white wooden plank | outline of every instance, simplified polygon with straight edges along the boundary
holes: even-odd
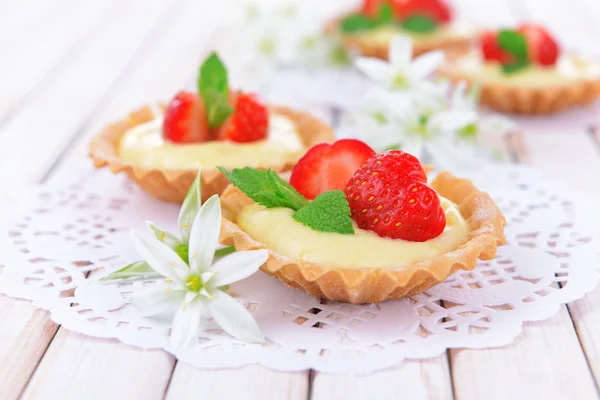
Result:
[[[340,399],[352,400],[365,399],[376,399],[380,400],[393,399],[400,399],[423,400],[452,399],[452,389],[448,367],[448,359],[445,355],[422,361],[408,360],[401,367],[383,371],[367,376],[334,375],[321,373],[315,374],[312,386],[312,400]]]
[[[146,39],[161,17],[171,4],[159,0],[124,2],[116,14],[93,35],[81,51],[66,67],[56,74],[55,78],[11,118],[9,122],[0,127],[0,147],[3,153],[0,162],[0,176],[8,182],[26,183],[36,181],[64,149],[75,132],[86,120],[93,109],[114,84]],[[151,37],[144,45],[151,48],[156,37]],[[37,160],[33,163],[20,163],[25,154],[29,160]],[[18,176],[9,166],[20,165]]]
[[[115,2],[111,1],[93,2],[88,3],[70,0],[60,7],[51,9],[51,13],[44,15],[40,22],[21,33],[17,32],[4,32],[0,41],[0,76],[5,78],[0,80],[0,122],[6,117],[8,112],[20,102],[48,73],[55,66],[88,37],[105,19]]]
[[[178,363],[176,367],[165,400],[174,400],[196,399],[200,397],[208,399],[262,399],[303,400],[308,398],[308,372],[283,372],[273,371],[260,366],[249,366],[237,369],[229,369],[213,371],[196,369],[186,364]]]
[[[22,399],[71,399],[76,400],[83,399],[162,399],[170,377],[174,362],[173,357],[164,352],[156,350],[142,350],[121,344],[115,340],[99,339],[91,340],[83,335],[60,329],[37,369],[23,394]]]
[[[49,320],[47,311],[37,310],[28,302],[0,296],[0,361],[0,394],[3,399],[16,399],[25,387],[37,365],[39,360],[46,350],[49,343],[56,333],[58,326]]]

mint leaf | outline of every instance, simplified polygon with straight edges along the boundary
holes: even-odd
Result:
[[[206,116],[208,124],[210,128],[219,128],[233,112],[234,110],[228,100],[228,96],[222,94],[215,90],[207,89],[202,97],[204,101],[206,109]]]
[[[389,23],[393,20],[393,10],[391,4],[382,4],[379,9],[378,11],[377,18],[377,22],[379,25]]]
[[[270,170],[265,171],[247,167],[240,169],[233,169],[231,172],[222,167],[218,167],[221,172],[225,175],[233,185],[237,187],[249,197],[256,202],[268,208],[283,207],[298,210],[309,202],[289,184],[279,177],[274,171]]]
[[[432,19],[426,16],[417,15],[408,18],[401,24],[402,28],[408,31],[418,33],[426,33],[431,32],[435,30],[437,26],[436,22]]]
[[[341,20],[339,25],[341,30],[348,33],[357,32],[367,30],[371,30],[377,27],[378,25],[377,21],[360,14],[352,14]]]
[[[529,66],[529,62],[526,60],[518,60],[510,64],[504,64],[502,65],[502,69],[505,74],[510,74],[515,73]]]
[[[322,193],[307,205],[294,213],[293,218],[298,221],[316,231],[325,232],[330,232],[344,234],[353,234],[354,230],[350,216],[350,208],[344,192],[340,190],[335,190]]]
[[[498,44],[502,49],[520,59],[527,59],[528,55],[527,47],[527,43],[525,37],[520,33],[513,30],[501,30],[498,35]]]
[[[205,61],[200,68],[198,84],[198,91],[204,102],[206,109],[207,121],[210,128],[218,128],[234,110],[229,103],[229,97],[228,76],[226,68],[216,53],[212,53]]]
[[[112,280],[134,278],[138,278],[140,279],[152,277],[157,277],[161,276],[152,269],[147,262],[143,261],[137,261],[126,266],[100,279],[100,282],[104,282]]]

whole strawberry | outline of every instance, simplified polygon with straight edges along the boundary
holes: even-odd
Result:
[[[223,140],[229,140],[242,143],[255,141],[265,139],[268,134],[269,120],[267,108],[258,101],[257,97],[251,94],[239,93],[230,97],[234,108],[233,114],[229,117],[221,127],[219,131],[219,138]]]
[[[442,233],[446,225],[445,215],[436,192],[427,185],[426,175],[420,163],[414,156],[399,150],[392,150],[371,158],[355,172],[344,190],[351,209],[351,215],[360,228],[375,231],[379,236],[410,241],[421,242],[437,237]]]

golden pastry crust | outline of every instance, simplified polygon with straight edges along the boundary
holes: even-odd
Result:
[[[582,79],[559,86],[527,87],[512,85],[504,85],[500,83],[481,83],[480,101],[491,108],[506,113],[526,115],[537,115],[552,114],[566,109],[591,103],[600,96],[600,78]],[[470,85],[474,84],[474,78],[453,67],[451,62],[440,68],[440,73],[446,76],[455,82],[465,81]]]
[[[363,56],[379,58],[384,60],[388,60],[389,48],[389,44],[375,43],[367,37],[361,35],[340,33],[338,27],[339,20],[334,20],[327,24],[325,29],[327,34],[334,34],[338,31],[343,45],[347,50],[356,51]],[[445,38],[434,43],[420,43],[413,41],[413,57],[435,50],[442,50],[448,53],[455,54],[462,54],[468,51],[471,47],[473,38],[467,37],[453,37],[451,38]]]
[[[121,139],[125,132],[131,128],[149,121],[154,118],[152,110],[148,105],[133,112],[126,118],[107,126],[91,140],[89,147],[89,154],[96,168],[108,167],[113,173],[124,172],[144,190],[153,196],[164,201],[178,203],[182,202],[198,171],[194,169],[171,170],[138,166],[121,158],[118,153],[118,147]],[[284,116],[293,122],[300,138],[306,148],[322,142],[332,142],[334,138],[333,130],[323,122],[309,114],[284,107],[270,106],[269,110]],[[229,182],[223,174],[216,169],[208,169],[201,172],[203,201],[215,194],[219,194],[228,186]],[[272,169],[278,172],[286,171],[292,168],[295,162],[288,162],[284,164],[271,166]]]
[[[229,186],[221,196],[223,219],[221,231],[221,243],[234,246],[239,250],[265,249],[269,250],[269,257],[265,264],[260,267],[262,271],[277,278],[287,285],[304,291],[312,296],[357,304],[374,303],[415,295],[441,282],[458,270],[470,270],[474,268],[478,259],[487,260],[495,258],[497,246],[505,244],[504,229],[506,222],[503,215],[489,195],[478,190],[470,180],[457,178],[447,172],[441,172],[430,185],[441,195],[457,204],[461,213],[470,226],[469,239],[455,250],[431,259],[396,268],[337,268],[306,262],[295,261],[270,250],[262,243],[255,240],[233,222],[241,210],[253,202],[236,187]]]

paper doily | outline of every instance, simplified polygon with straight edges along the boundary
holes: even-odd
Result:
[[[520,333],[523,322],[548,318],[559,310],[560,304],[580,298],[598,283],[600,238],[595,232],[600,216],[594,206],[579,195],[527,168],[489,166],[471,175],[480,188],[489,191],[506,214],[508,244],[501,248],[496,259],[480,263],[474,271],[456,273],[445,282],[417,296],[375,305],[354,305],[319,300],[283,285],[279,281],[259,273],[235,285],[230,289],[254,315],[268,340],[264,345],[250,345],[236,341],[217,328],[198,333],[190,348],[176,356],[181,360],[202,368],[233,367],[256,363],[275,369],[289,371],[311,368],[332,373],[366,373],[400,364],[404,358],[431,358],[452,347],[484,348],[508,344]],[[156,201],[141,192],[122,176],[116,177],[106,172],[91,172],[77,183],[65,187],[43,186],[18,194],[19,212],[13,212],[0,235],[0,293],[33,301],[36,306],[49,310],[54,321],[71,330],[98,337],[117,338],[123,342],[144,348],[161,348],[171,352],[168,342],[170,315],[144,319],[126,300],[129,293],[156,284],[152,280],[100,285],[96,277],[138,258],[131,248],[127,232],[130,228],[145,229],[144,220],[151,219],[160,226],[173,231],[179,207]]]

